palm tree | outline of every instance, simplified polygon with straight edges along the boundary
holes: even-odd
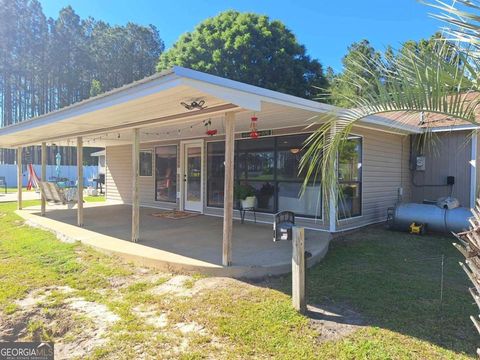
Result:
[[[435,0],[427,5],[437,8],[440,13],[434,16],[451,26],[443,29],[445,36],[438,40],[438,46],[419,52],[413,48],[406,47],[395,57],[376,60],[375,71],[360,52],[357,57],[358,67],[364,67],[363,73],[352,73],[349,79],[360,89],[357,93],[362,95],[349,95],[347,100],[354,105],[351,109],[337,111],[318,120],[319,128],[306,140],[305,151],[300,167],[306,174],[305,184],[313,180],[318,180],[327,188],[335,186],[336,179],[334,166],[339,148],[346,140],[354,124],[366,116],[402,112],[406,114],[419,113],[434,113],[476,124],[475,111],[480,102],[480,0],[455,0],[462,8],[445,5],[441,0]],[[373,87],[371,81],[376,82]],[[368,78],[364,74],[369,74]]]
[[[313,180],[321,182],[326,190],[325,197],[334,197],[334,204],[337,200],[336,189],[337,185],[336,162],[338,152],[347,139],[352,128],[356,122],[370,115],[393,113],[403,113],[406,120],[409,114],[427,113],[442,114],[449,118],[463,120],[477,125],[475,114],[480,101],[480,0],[453,0],[454,4],[450,6],[439,0],[431,0],[427,2],[420,0],[427,5],[436,9],[434,16],[444,24],[443,35],[436,46],[421,52],[413,48],[404,48],[397,56],[377,60],[374,72],[370,63],[359,53],[356,60],[369,78],[356,74],[349,75],[349,82],[353,76],[355,86],[359,87],[358,95],[349,95],[348,101],[354,105],[352,109],[335,111],[326,118],[318,119],[319,127],[305,142],[305,152],[300,165],[301,171],[305,171],[306,176],[304,187]],[[459,238],[464,255],[469,257],[464,268],[475,286],[471,291],[480,308],[480,235],[478,243],[470,242],[465,237]],[[480,333],[480,323],[473,319]],[[477,225],[480,230],[480,211]]]

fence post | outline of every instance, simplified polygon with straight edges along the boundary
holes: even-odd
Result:
[[[305,262],[304,239],[304,228],[296,227],[292,227],[292,244],[293,248],[292,255],[292,303],[294,308],[302,314],[305,314],[306,310],[305,287]]]

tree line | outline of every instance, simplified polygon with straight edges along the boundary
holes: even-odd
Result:
[[[371,90],[364,84],[360,86],[352,80],[362,72],[362,79],[374,78],[382,69],[374,68],[382,63],[378,59],[395,57],[406,49],[423,49],[434,46],[439,35],[427,40],[407,42],[396,54],[390,47],[383,53],[375,50],[367,40],[351,44],[343,60],[343,70],[337,74],[330,68],[324,69],[321,63],[308,55],[305,46],[298,42],[293,32],[280,22],[258,14],[227,11],[202,22],[191,31],[180,36],[178,40],[168,51],[164,52],[164,44],[156,27],[152,25],[146,26],[129,23],[124,26],[112,25],[90,17],[82,20],[71,7],[63,8],[55,19],[46,17],[38,0],[0,0],[0,126],[7,126],[63,107],[171,67],[178,65],[290,94],[347,107],[352,94],[360,95]],[[54,162],[54,152],[61,151],[64,164],[76,164],[75,148],[61,147],[50,151],[49,164]],[[14,163],[14,151],[2,150],[0,154],[0,163]],[[39,163],[40,153],[38,148],[29,148],[27,157],[35,163]]]
[[[47,18],[43,12],[41,5],[38,0],[0,0],[0,126],[7,126],[66,106],[102,92],[109,90],[153,74],[164,45],[155,26],[145,26],[129,23],[124,26],[113,26],[105,22],[91,18],[81,19],[70,6],[61,10],[57,18]],[[4,150],[0,152],[0,163],[13,163],[14,151]],[[61,148],[66,163],[74,162],[74,157],[71,149]],[[27,149],[38,162],[38,149]]]

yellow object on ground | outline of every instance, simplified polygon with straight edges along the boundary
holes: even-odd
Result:
[[[425,224],[417,224],[414,222],[410,225],[409,229],[411,234],[422,234],[425,232],[424,225]]]

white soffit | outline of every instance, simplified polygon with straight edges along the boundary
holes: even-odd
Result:
[[[175,66],[172,70],[162,72],[136,82],[124,86],[53,112],[0,129],[0,147],[11,147],[29,144],[34,144],[51,139],[67,138],[79,135],[94,134],[113,128],[130,128],[143,122],[156,121],[161,122],[163,118],[179,115],[183,117],[177,121],[184,121],[185,117],[194,116],[196,112],[189,112],[180,105],[182,101],[186,102],[203,99],[213,114],[215,108],[222,109],[240,109],[259,112],[268,104],[308,113],[312,115],[342,111],[340,108],[254,86],[189,69]],[[380,117],[369,117],[361,121],[377,126],[403,131],[416,132],[417,129],[411,129]]]

